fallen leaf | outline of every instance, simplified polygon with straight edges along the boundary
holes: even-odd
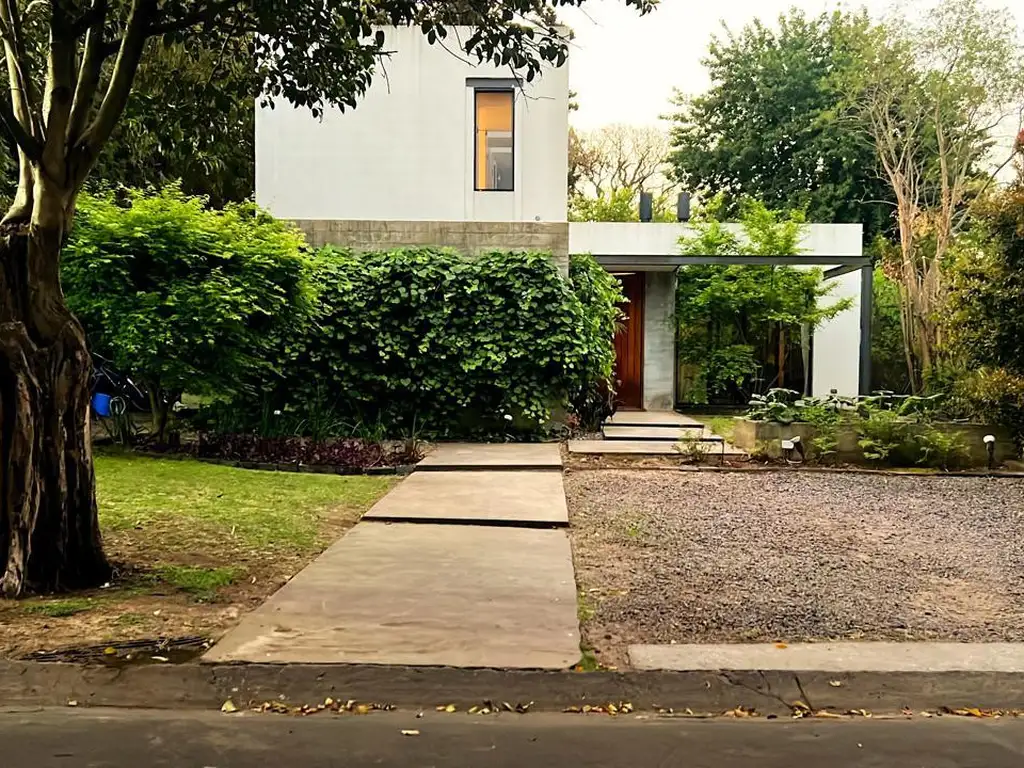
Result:
[[[844,716],[840,714],[824,710],[814,712],[814,717],[824,719],[844,719]]]
[[[452,704],[448,704],[448,705],[444,707],[444,711],[448,713],[453,713],[457,711],[456,705]]]
[[[67,706],[72,707],[76,707],[79,705],[78,704],[77,700],[70,700],[67,702]]]
[[[422,711],[421,711],[416,714],[416,718],[418,719],[423,718],[424,714]]]
[[[359,704],[354,707],[352,711],[356,714],[363,715],[367,714],[370,710],[370,706],[363,704]]]
[[[468,710],[468,714],[475,714],[479,712],[480,708],[477,706],[473,706]]]
[[[828,684],[832,687],[836,688],[841,687],[843,686],[843,682],[839,680],[830,680]]]
[[[401,735],[406,736],[420,736],[420,730],[410,729],[401,730]]]
[[[238,711],[238,709],[231,699],[227,699],[223,704],[221,708],[221,713],[234,713]]]
[[[333,698],[330,697],[326,697],[324,701],[324,706],[329,707],[333,706],[335,702],[334,702]]]
[[[502,704],[502,708],[506,711],[510,712],[514,712],[515,708],[508,702],[503,701]]]
[[[527,713],[534,702],[533,701],[524,704],[522,703],[517,703],[516,708],[516,712],[523,714]]]
[[[109,656],[110,655],[115,655],[117,654],[117,650],[113,647],[106,647],[104,650],[104,654]]]

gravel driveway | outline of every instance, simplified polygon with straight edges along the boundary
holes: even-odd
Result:
[[[585,637],[604,664],[623,665],[628,643],[802,641],[820,639],[942,639],[960,641],[1024,641],[1024,480],[789,472],[739,473],[639,471],[583,471],[565,475]]]

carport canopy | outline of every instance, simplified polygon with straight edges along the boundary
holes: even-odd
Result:
[[[816,267],[827,266],[823,273],[823,279],[828,280],[859,270],[861,277],[859,309],[860,313],[859,387],[860,394],[869,394],[871,387],[871,345],[873,302],[873,264],[869,255],[831,255],[818,253],[783,256],[734,255],[654,254],[647,255],[632,253],[628,255],[600,254],[594,253],[593,257],[602,266],[615,269],[632,268],[639,270],[672,270],[687,266],[704,265],[736,265],[745,266],[762,265]]]

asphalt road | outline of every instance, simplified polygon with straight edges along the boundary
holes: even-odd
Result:
[[[390,768],[433,766],[504,768],[684,766],[688,768],[791,768],[798,766],[841,768],[1020,768],[1024,763],[1024,720],[974,721],[948,717],[928,720],[848,721],[709,721],[621,718],[593,715],[527,714],[484,717],[430,712],[419,720],[411,713],[305,717],[197,712],[62,709],[0,712],[0,768],[156,767],[213,768],[384,766]],[[402,730],[417,730],[419,735],[403,735]]]

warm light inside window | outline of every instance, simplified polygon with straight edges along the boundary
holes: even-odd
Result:
[[[475,187],[479,190],[495,190],[508,191],[513,189],[513,173],[514,169],[513,146],[514,95],[512,91],[478,91],[475,95],[476,152]]]

